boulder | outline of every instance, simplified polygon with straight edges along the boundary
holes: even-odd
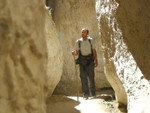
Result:
[[[51,14],[49,11],[46,11],[45,20],[45,33],[46,37],[47,53],[47,68],[46,66],[47,71],[45,72],[47,72],[46,77],[45,87],[47,94],[47,96],[50,96],[53,92],[56,86],[59,82],[60,81],[63,69],[63,52],[62,47],[59,41],[57,32],[56,31],[55,25],[52,19]]]
[[[112,0],[108,1],[102,0],[96,0],[96,8],[97,16],[99,23],[99,29],[101,36],[101,40],[104,56],[104,60],[106,72],[106,76],[108,80],[112,86],[115,91],[118,101],[122,105],[127,105],[127,109],[128,113],[147,113],[150,111],[149,106],[150,101],[150,97],[149,90],[150,92],[149,73],[150,75],[149,64],[150,66],[149,59],[150,56],[149,51],[149,43],[150,39],[148,38],[150,33],[148,30],[150,26],[149,17],[150,17],[148,5],[150,2],[146,1],[137,1],[133,0],[133,1],[128,0],[124,1],[118,0]]]
[[[28,1],[30,0],[18,0],[20,1],[15,0],[11,1],[7,0],[0,0],[0,62],[1,66],[0,71],[0,113],[46,113],[45,98],[52,93],[60,78],[62,70],[62,52],[60,44],[57,38],[56,32],[52,21],[47,19],[51,19],[46,10],[44,5],[44,1],[36,0]],[[49,63],[54,63],[53,66]]]

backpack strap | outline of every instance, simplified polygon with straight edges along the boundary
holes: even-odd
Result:
[[[91,53],[93,56],[92,44],[90,39],[88,39],[89,42],[91,46]]]
[[[81,41],[79,39],[78,43],[79,49],[80,50],[81,45]]]
[[[91,52],[93,55],[92,44],[90,39],[89,38],[88,40],[91,46]],[[81,43],[80,39],[78,42],[79,50],[80,52]]]
[[[79,39],[78,44],[80,50],[81,45],[81,41]],[[91,50],[92,48],[92,44],[90,39],[88,39],[89,42],[91,46]]]
[[[89,42],[91,46],[91,50],[92,48],[92,44],[90,39],[88,39]]]

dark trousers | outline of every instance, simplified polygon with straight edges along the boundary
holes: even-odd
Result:
[[[89,91],[88,80],[89,77],[90,87],[90,91],[92,95],[95,95],[95,86],[94,75],[95,77],[94,70],[94,63],[92,60],[91,63],[88,65],[81,65],[80,63],[80,76],[82,85],[82,89],[83,93],[89,95]]]

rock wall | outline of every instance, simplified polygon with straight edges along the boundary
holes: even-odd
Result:
[[[48,94],[50,95],[53,91],[60,78],[62,70],[62,63],[63,63],[61,58],[62,54],[60,44],[55,34],[56,32],[52,23],[51,19],[45,27],[45,23],[51,18],[47,16],[47,13],[45,17],[45,12],[48,13],[45,8],[44,1],[38,0],[12,0],[14,1],[6,0],[0,0],[0,62],[1,66],[0,71],[0,113],[46,113],[45,99]],[[55,62],[55,67],[51,66],[50,62]],[[56,72],[57,69],[61,72]],[[54,76],[56,76],[56,81]]]
[[[76,39],[80,38],[81,36],[81,29],[84,27],[88,28],[90,31],[90,36],[94,38],[96,43],[96,49],[98,53],[98,57],[99,65],[95,70],[96,74],[95,78],[96,82],[96,89],[102,88],[105,87],[110,87],[110,85],[106,79],[104,74],[104,70],[103,59],[102,53],[100,45],[98,27],[98,23],[96,18],[95,5],[95,1],[87,0],[75,0],[77,1],[71,0],[66,0],[68,1],[60,0],[56,0],[52,1],[55,2],[52,10],[53,12],[53,18],[56,25],[56,28],[59,35],[59,39],[63,49],[64,62],[63,73],[61,80],[57,87],[55,91],[55,93],[70,94],[74,94],[76,91],[76,83],[75,74],[74,61],[71,51],[74,50],[75,43]]]
[[[46,34],[45,32],[46,37],[47,51],[47,69],[46,67],[47,71],[46,82],[45,81],[46,85],[46,87],[45,88],[47,92],[47,95],[50,96],[53,92],[56,87],[56,86],[59,82],[60,81],[63,69],[63,54],[62,47],[59,41],[57,32],[56,31],[55,25],[52,19],[51,15],[52,14],[47,11],[46,13],[45,24],[45,28]]]
[[[119,102],[127,106],[128,113],[149,113],[150,109],[149,107],[150,101],[150,97],[149,90],[150,92],[149,73],[150,75],[149,68],[149,56],[150,58],[149,50],[150,22],[148,21],[150,16],[149,11],[150,8],[148,6],[150,2],[145,0],[145,1],[128,0],[124,1],[118,0],[108,0],[110,1],[102,0],[96,0],[96,9],[97,15],[99,22],[99,27],[100,29],[102,46],[105,60],[106,75],[108,80],[114,89],[116,93]]]

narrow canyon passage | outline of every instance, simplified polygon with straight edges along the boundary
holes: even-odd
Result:
[[[150,1],[146,0],[67,0],[0,0],[0,80],[0,113],[150,113],[150,62],[150,6]],[[89,31],[89,34],[95,42],[96,50],[97,52],[98,66],[95,70],[95,86],[97,97],[84,100],[80,93],[79,101],[77,101],[76,92],[76,79],[74,65],[74,60],[71,52],[75,47],[76,40],[81,38],[81,29],[86,27]],[[80,90],[79,92],[81,93],[81,84],[79,84]],[[45,2],[49,6],[50,7],[45,6]]]
[[[108,89],[101,89],[98,93],[97,91],[97,96],[93,98],[94,97],[89,97],[87,100],[83,99],[82,95],[80,93],[79,97],[79,101],[77,101],[77,96],[72,95],[72,96],[57,95],[53,95],[49,98],[47,100],[47,113],[127,113],[126,110],[126,108],[122,108],[124,107],[118,109],[118,103],[115,99],[114,95],[114,91],[110,88]]]
[[[76,97],[74,96],[62,96],[65,95],[71,95],[76,93],[76,90],[71,90],[76,88],[75,80],[76,81],[75,75],[73,55],[72,57],[71,52],[74,48],[75,42],[81,36],[80,34],[81,28],[85,27],[89,29],[90,33],[89,35],[94,38],[96,46],[96,48],[98,56],[98,62],[99,66],[95,69],[96,90],[100,93],[103,93],[98,91],[98,89],[106,87],[111,87],[105,76],[104,62],[101,44],[98,26],[97,15],[95,9],[95,1],[87,0],[86,2],[78,0],[75,1],[71,0],[66,1],[54,0],[51,1],[47,0],[49,3],[47,2],[48,6],[50,6],[51,10],[52,20],[54,21],[57,35],[58,38],[62,47],[64,61],[63,62],[63,70],[61,78],[54,91],[52,96],[47,100],[47,113],[102,113],[117,113],[121,112],[117,109],[117,104],[116,100],[106,101],[102,99],[100,94],[97,94],[98,98],[93,99],[89,99],[85,102],[82,98],[82,93],[80,96],[80,101],[78,102],[76,101]],[[119,83],[117,84],[123,89]],[[81,88],[80,90],[81,93]],[[81,83],[80,86],[81,87]]]

